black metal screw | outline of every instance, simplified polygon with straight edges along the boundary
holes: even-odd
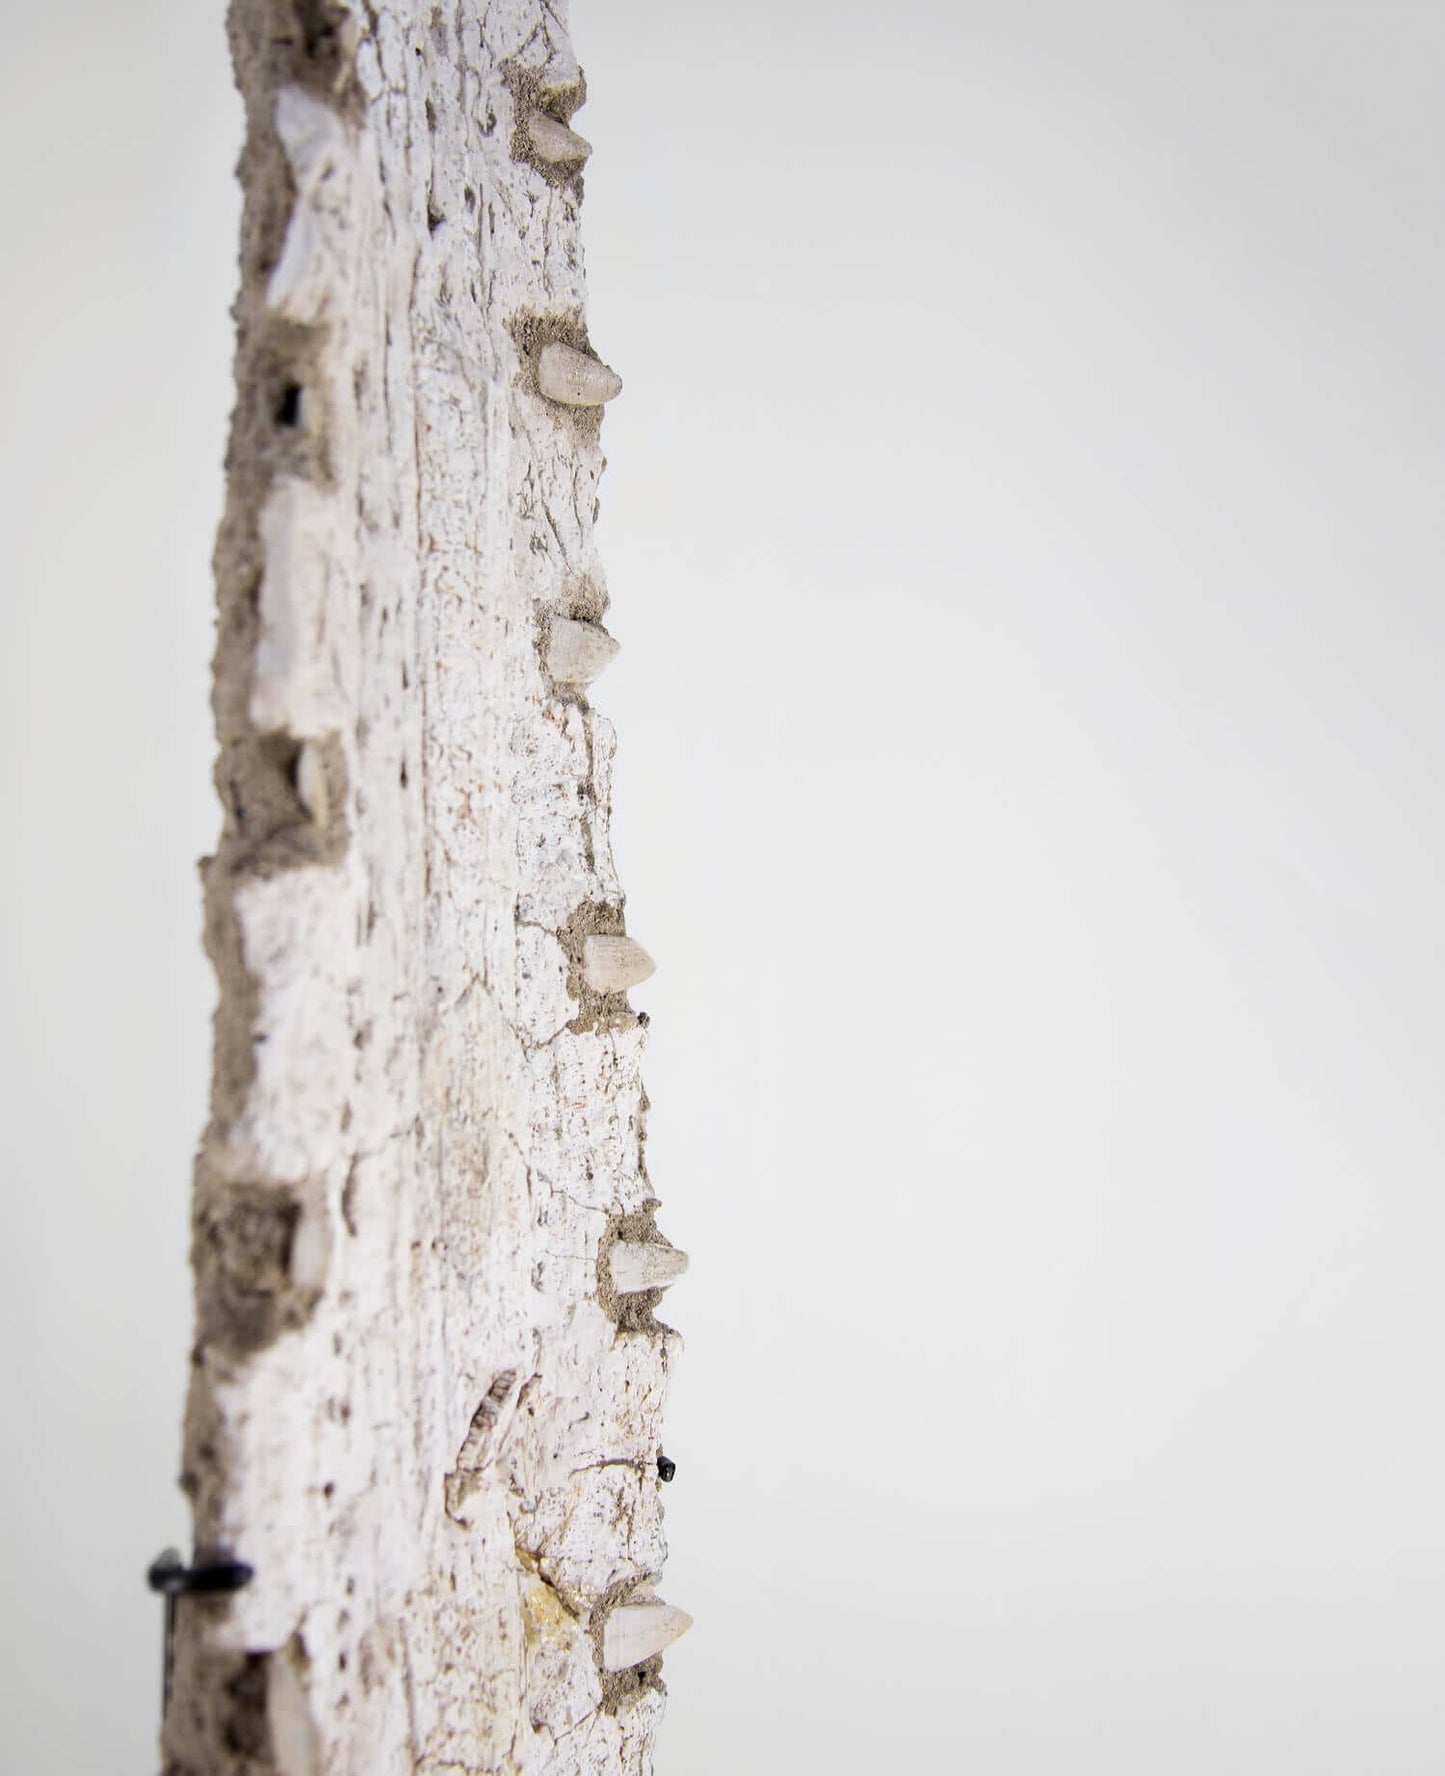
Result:
[[[240,1561],[220,1560],[187,1568],[179,1551],[172,1548],[160,1554],[147,1570],[147,1583],[152,1590],[163,1594],[166,1600],[164,1621],[162,1719],[168,1710],[172,1686],[174,1633],[176,1601],[182,1595],[231,1593],[244,1588],[254,1576],[254,1568]]]
[[[657,1469],[660,1480],[665,1483],[670,1482],[675,1478],[676,1470],[676,1462],[660,1453],[657,1459]]]

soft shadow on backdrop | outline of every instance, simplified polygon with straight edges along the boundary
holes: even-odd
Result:
[[[688,1346],[671,1407],[668,1594],[699,1618],[670,1664],[660,1776],[977,1769],[989,1776],[1402,1776],[1445,1768],[1445,1433],[1441,1420],[1442,729],[1440,112],[1445,14],[1427,5],[901,0],[890,6],[575,0],[573,34],[591,83],[586,215],[593,340],[628,382],[608,416],[602,540],[623,654],[596,696],[621,729],[616,836],[632,927],[655,953],[649,1161],[694,1272],[669,1301]],[[193,860],[211,844],[208,561],[227,411],[239,128],[218,4],[87,4],[8,20],[0,130],[6,156],[0,632],[5,760],[3,1400],[4,1768],[42,1776],[151,1767],[161,1624],[140,1571],[186,1524],[174,1483],[187,1333],[186,1170],[204,1112],[209,1006]]]

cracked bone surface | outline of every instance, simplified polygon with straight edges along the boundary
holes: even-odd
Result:
[[[610,843],[613,729],[565,685],[587,683],[611,656],[605,575],[593,539],[605,422],[542,404],[599,405],[621,385],[605,364],[535,332],[586,325],[577,181],[554,173],[531,105],[570,115],[583,87],[557,0],[504,0],[447,10],[405,0],[314,6],[316,29],[296,29],[291,0],[230,0],[230,37],[247,118],[235,406],[216,565],[219,840],[204,870],[207,940],[219,981],[211,1112],[194,1179],[196,1319],[183,1463],[196,1543],[255,1567],[245,1591],[179,1611],[162,1765],[202,1776],[463,1770],[517,1776],[644,1776],[663,1695],[651,1664],[621,1691],[598,1667],[599,1614],[614,1652],[659,1646],[658,1604],[610,1605],[660,1574],[667,1556],[655,1464],[677,1335],[598,1300],[604,1249],[654,1202],[643,1153],[645,1025],[606,1000],[653,971],[644,950],[624,936],[570,940],[578,910],[624,904]]]
[[[598,625],[561,617],[554,617],[551,622],[547,655],[547,669],[556,682],[572,685],[584,685],[592,683],[621,650],[615,639]]]
[[[592,144],[549,113],[534,110],[530,113],[527,124],[528,137],[538,158],[551,165],[556,165],[586,161],[592,153]]]
[[[692,1618],[686,1612],[660,1601],[618,1604],[608,1614],[603,1631],[603,1665],[610,1673],[627,1670],[657,1655],[682,1636],[692,1625]]]
[[[612,1246],[608,1259],[610,1277],[614,1290],[620,1294],[638,1293],[668,1286],[687,1271],[689,1261],[686,1253],[662,1243],[637,1241],[618,1241]]]
[[[551,342],[542,347],[538,360],[538,387],[545,397],[560,404],[577,407],[594,407],[603,405],[622,391],[622,380],[611,368],[595,358],[561,342]]]
[[[624,992],[650,978],[656,969],[656,964],[646,950],[632,938],[622,935],[591,934],[583,942],[583,975],[588,986],[597,993],[608,994]]]

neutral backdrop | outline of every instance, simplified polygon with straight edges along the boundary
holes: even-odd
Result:
[[[1440,1089],[1445,1052],[1441,114],[1445,12],[1434,0],[829,0],[575,0],[573,37],[590,79],[586,220],[594,341],[628,383],[608,417],[603,542],[623,655],[597,689],[621,736],[616,836],[633,931],[653,950],[650,1157],[668,1232],[695,1260],[669,1304],[688,1346],[671,1409],[668,1595],[698,1618],[669,1661],[659,1776],[911,1771],[1007,1776],[1433,1776],[1445,1769],[1445,1252]],[[186,1525],[174,1479],[189,1319],[185,1258],[189,1156],[204,1115],[210,1001],[193,861],[211,845],[208,564],[227,412],[240,118],[214,0],[6,4],[0,123],[4,155],[0,663],[4,744],[3,1115],[0,1768],[24,1776],[152,1770],[162,1620],[141,1571]]]

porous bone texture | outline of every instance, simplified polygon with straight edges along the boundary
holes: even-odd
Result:
[[[654,1208],[643,1157],[642,1027],[622,994],[597,995],[581,979],[584,938],[624,929],[607,828],[614,735],[580,690],[546,674],[551,620],[597,621],[607,605],[593,543],[602,414],[549,403],[536,388],[536,356],[549,340],[588,350],[579,234],[580,170],[538,160],[524,120],[537,107],[565,123],[585,96],[560,7],[531,0],[378,1],[352,10],[323,0],[233,0],[229,30],[247,115],[237,388],[217,570],[215,690],[223,835],[204,869],[208,943],[220,982],[211,1119],[198,1157],[194,1201],[197,1324],[183,1466],[200,1558],[219,1550],[255,1567],[252,1584],[230,1599],[182,1598],[163,1754],[171,1776],[645,1771],[661,1702],[657,1660],[611,1675],[599,1656],[608,1610],[652,1595],[664,1558],[658,1475],[659,1417],[677,1340],[631,1297],[619,1304],[598,1254],[621,1231],[644,1236]]]

